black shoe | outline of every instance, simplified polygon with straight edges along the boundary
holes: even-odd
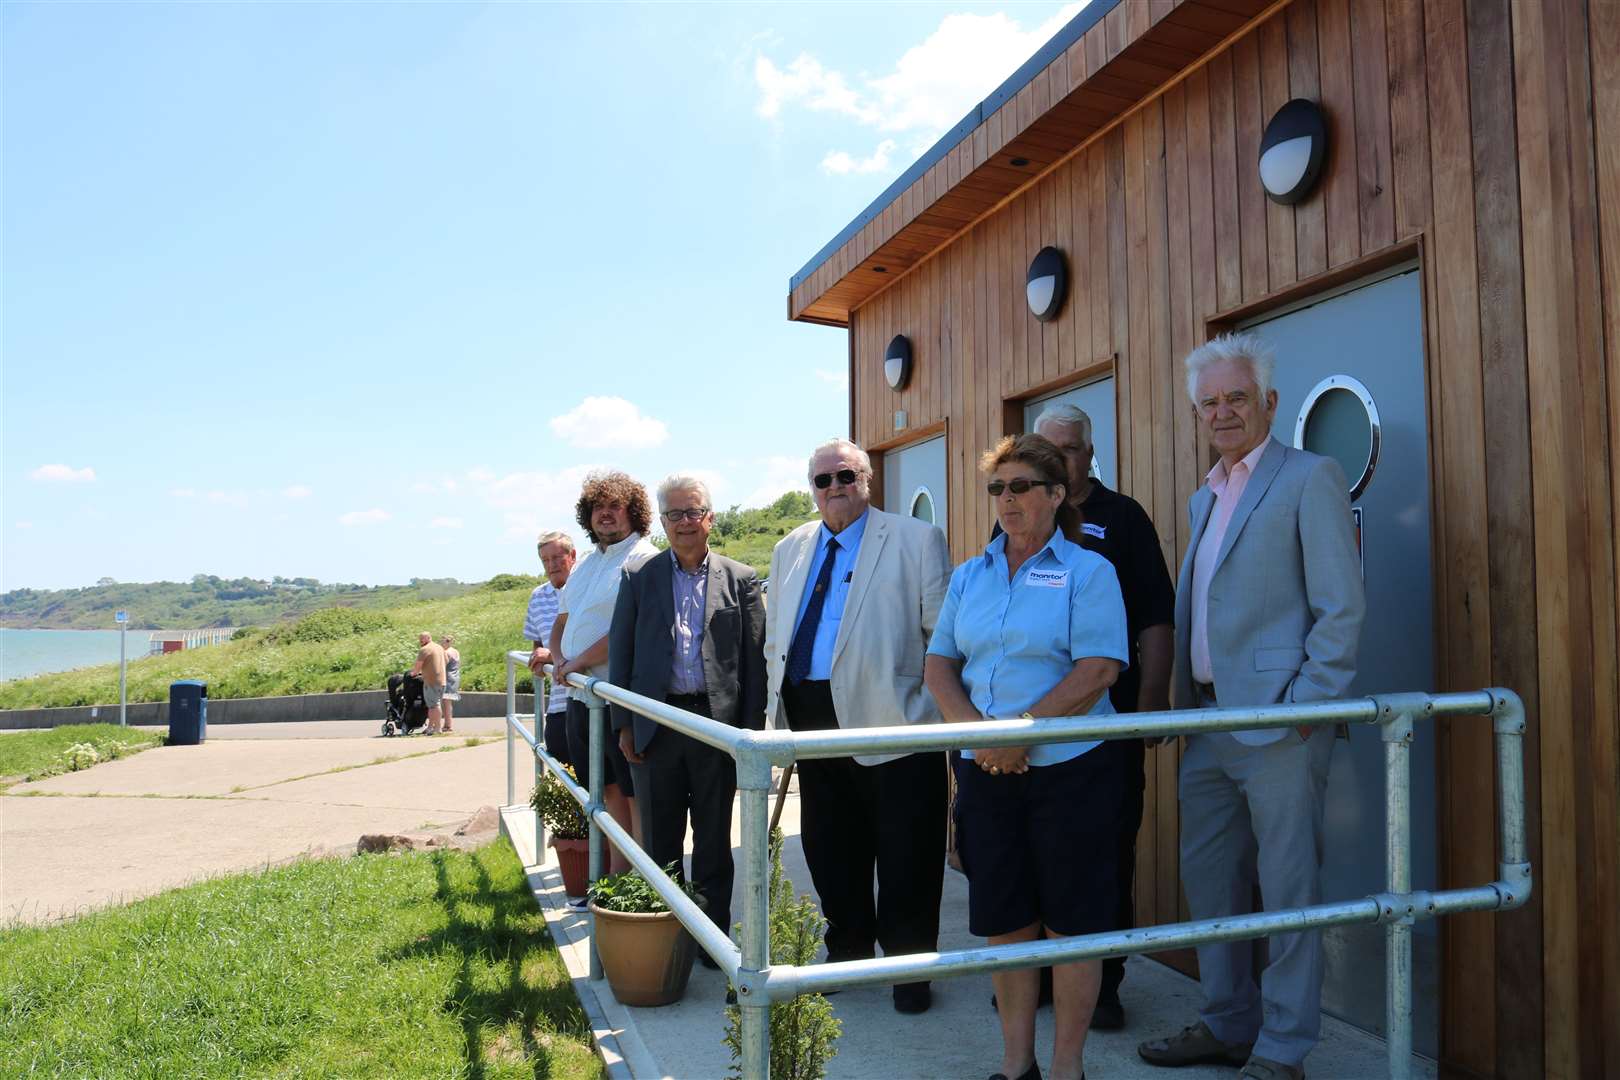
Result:
[[[1122,1030],[1125,1026],[1125,1015],[1122,1005],[1116,997],[1111,1000],[1098,1000],[1094,1010],[1090,1030],[1110,1032]]]
[[[716,960],[706,952],[699,950],[698,955],[698,959],[702,966],[710,970],[718,970],[719,966]]]
[[[893,993],[894,1008],[898,1012],[911,1015],[923,1013],[930,1008],[932,999],[930,985],[927,981],[894,985]]]
[[[1032,1062],[1031,1066],[1017,1078],[1012,1078],[1012,1080],[1042,1080],[1042,1075],[1038,1066],[1038,1062]],[[1005,1074],[998,1072],[990,1076],[987,1080],[1010,1080]]]

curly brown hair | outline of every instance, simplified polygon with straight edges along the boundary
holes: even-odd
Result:
[[[631,530],[644,537],[648,535],[652,522],[651,505],[647,491],[644,486],[622,471],[593,472],[586,478],[576,508],[576,520],[593,544],[599,541],[591,525],[594,508],[601,503],[621,503],[626,507]]]
[[[1037,433],[1005,436],[991,450],[985,451],[980,460],[980,470],[988,475],[1004,464],[1015,462],[1030,465],[1041,479],[1063,487],[1065,499],[1056,511],[1056,525],[1070,541],[1079,544],[1082,533],[1083,515],[1069,500],[1067,468],[1062,452],[1049,440]]]

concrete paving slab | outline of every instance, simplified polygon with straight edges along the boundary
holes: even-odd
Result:
[[[988,975],[934,982],[934,1007],[918,1017],[895,1013],[890,988],[846,990],[828,998],[843,1025],[837,1056],[829,1063],[828,1080],[933,1080],[940,1077],[989,1075],[1000,1060],[999,1024],[989,1004],[992,988]],[[647,1052],[625,1058],[633,1076],[701,1080],[727,1075],[732,1062],[723,1042],[725,977],[697,966],[681,1003],[656,1009],[628,1008],[614,1001],[605,982],[586,982],[582,990],[603,999],[597,1007],[615,1038]],[[1196,982],[1153,960],[1132,957],[1122,992],[1129,1023],[1125,1032],[1092,1034],[1086,1046],[1087,1067],[1093,1077],[1168,1077],[1140,1060],[1134,1049],[1142,1039],[1177,1031],[1195,1017],[1200,997]],[[1311,1076],[1356,1080],[1386,1075],[1383,1040],[1325,1016],[1323,1040],[1307,1061]],[[945,951],[983,943],[966,932],[966,878],[947,868],[942,909],[940,948]],[[558,890],[549,887],[540,898],[557,939],[588,949],[588,920],[566,908]],[[799,892],[812,891],[798,838],[798,800],[790,794],[783,817],[785,865]],[[1049,1062],[1053,1035],[1051,1009],[1044,1009],[1037,1017],[1037,1059]],[[1176,1080],[1229,1080],[1235,1070],[1215,1068],[1177,1069]],[[1414,1056],[1414,1076],[1436,1076],[1434,1062]],[[554,877],[554,859],[548,851],[544,869]]]
[[[359,805],[417,810],[442,815],[468,814],[482,806],[504,802],[506,761],[504,744],[496,742],[469,748],[464,747],[388,763],[287,782],[245,793],[273,798],[278,804]],[[528,787],[520,776],[518,799],[527,800]]]

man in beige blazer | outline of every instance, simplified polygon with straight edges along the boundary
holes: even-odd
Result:
[[[821,520],[799,527],[778,543],[773,553],[766,627],[767,717],[772,725],[798,731],[940,722],[937,708],[922,682],[924,656],[952,570],[945,536],[931,525],[869,506],[870,457],[853,443],[837,438],[817,448],[810,458],[809,477]],[[826,939],[830,961],[873,957],[879,944],[888,956],[936,950],[944,861],[947,776],[944,754],[934,752],[803,761],[798,765],[803,849],[828,927]],[[932,1004],[929,984],[924,982],[895,986],[894,1007],[904,1013],[922,1013]]]

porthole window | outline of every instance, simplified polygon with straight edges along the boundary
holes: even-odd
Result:
[[[910,504],[909,513],[911,517],[921,520],[930,524],[937,524],[933,497],[926,486],[920,486],[913,494]]]
[[[1349,497],[1353,502],[1366,490],[1378,462],[1381,432],[1377,407],[1369,391],[1359,380],[1343,374],[1330,376],[1317,384],[1307,396],[1297,418],[1294,439],[1295,447],[1332,458],[1340,464],[1349,483]]]

